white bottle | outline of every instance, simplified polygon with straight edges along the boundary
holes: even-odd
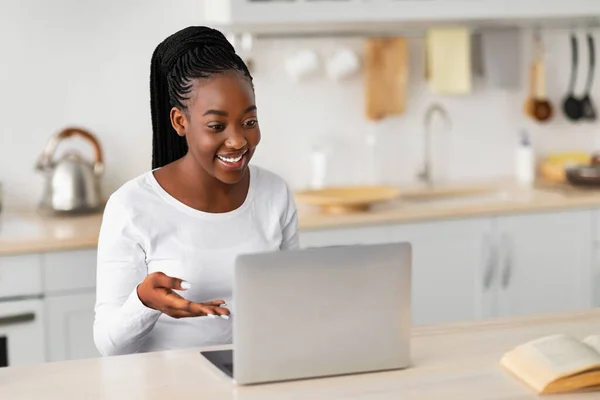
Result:
[[[524,186],[531,186],[535,179],[535,157],[529,136],[526,131],[521,131],[520,136],[519,145],[516,151],[516,166],[515,164],[516,172],[516,179],[518,183]]]
[[[312,153],[312,174],[310,188],[316,190],[323,189],[327,184],[326,180],[327,170],[327,153],[325,149],[318,147],[314,147]]]

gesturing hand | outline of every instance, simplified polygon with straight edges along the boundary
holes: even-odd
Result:
[[[172,290],[185,290],[189,288],[189,284],[180,279],[168,276],[161,272],[155,272],[148,275],[144,280],[137,288],[137,294],[142,303],[147,307],[158,310],[174,318],[178,318],[202,316],[212,315],[224,318],[228,318],[230,313],[228,309],[220,306],[224,304],[224,300],[218,300],[202,303],[198,303],[185,299]]]

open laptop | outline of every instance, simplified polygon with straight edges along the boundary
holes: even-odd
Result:
[[[412,251],[409,243],[374,244],[313,248],[238,256],[235,264],[233,306],[233,350],[202,351],[204,357],[240,385],[406,368],[410,364],[411,284]]]

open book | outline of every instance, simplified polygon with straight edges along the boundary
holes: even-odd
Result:
[[[537,339],[521,345],[506,353],[499,364],[511,374],[538,393],[543,394],[575,391],[597,386],[600,390],[600,335],[589,336],[582,341],[567,335],[557,334]]]

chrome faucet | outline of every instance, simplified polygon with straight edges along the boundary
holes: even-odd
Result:
[[[426,111],[424,119],[424,165],[422,170],[418,174],[418,179],[430,186],[433,184],[432,173],[432,161],[431,152],[432,154],[431,144],[432,140],[430,127],[432,119],[435,113],[439,113],[444,120],[447,130],[451,129],[451,121],[447,112],[440,104],[436,103],[430,105]]]

